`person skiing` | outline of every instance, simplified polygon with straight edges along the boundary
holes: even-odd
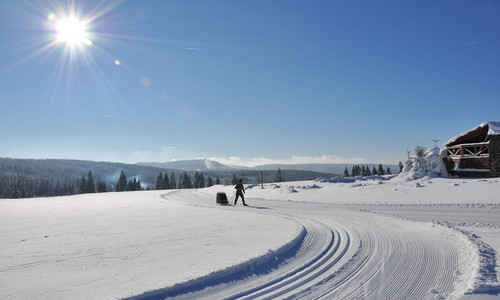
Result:
[[[249,206],[245,203],[244,196],[245,191],[241,178],[237,184],[236,183],[235,189],[237,190],[236,192],[236,196],[234,204],[235,206],[236,204],[239,196],[240,198],[240,195],[244,206]]]

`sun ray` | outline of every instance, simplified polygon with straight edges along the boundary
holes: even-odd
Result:
[[[59,102],[63,100],[66,107],[71,104],[83,84],[82,80],[88,77],[95,82],[95,88],[103,90],[104,94],[109,93],[110,97],[103,97],[104,102],[114,111],[118,110],[124,113],[133,114],[127,107],[119,104],[123,96],[108,75],[106,64],[114,65],[118,58],[115,51],[122,53],[124,48],[143,54],[143,47],[133,42],[141,42],[166,43],[183,45],[183,42],[116,34],[123,31],[123,27],[129,15],[119,11],[110,13],[125,0],[106,0],[86,1],[66,0],[42,2],[37,1],[21,0],[27,5],[28,9],[21,11],[16,5],[12,5],[13,14],[19,16],[21,21],[15,25],[26,30],[27,36],[16,41],[17,47],[6,49],[10,52],[29,53],[16,61],[10,62],[11,65],[3,66],[0,72],[7,71],[29,63],[29,68],[48,67],[48,83],[45,97],[40,97],[46,103],[46,124],[41,126],[41,130],[46,127]],[[137,73],[133,66],[124,62],[118,70]]]
[[[88,14],[89,15],[88,20],[91,23],[95,22],[95,21],[108,13],[120,5],[125,1],[123,0],[117,1],[109,3],[109,2],[105,0],[101,0]]]
[[[41,48],[32,53],[20,60],[5,68],[1,70],[3,72],[8,71],[23,64],[32,60],[45,52],[50,50],[54,50],[56,48],[54,48],[56,43],[54,42],[50,42],[50,43],[45,45]]]

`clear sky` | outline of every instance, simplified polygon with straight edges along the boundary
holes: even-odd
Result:
[[[221,162],[248,165],[266,162],[306,163],[311,162],[398,163],[418,141],[431,148],[433,138],[441,139],[440,144],[461,132],[487,121],[500,121],[500,1],[180,1],[33,1],[1,0],[0,5],[0,156],[18,158],[63,158],[129,162],[213,158]],[[68,17],[84,29],[66,32]]]

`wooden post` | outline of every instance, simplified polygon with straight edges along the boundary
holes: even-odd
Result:
[[[261,171],[261,187],[263,190],[263,171]]]

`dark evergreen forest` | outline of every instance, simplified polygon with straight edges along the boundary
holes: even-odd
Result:
[[[59,196],[79,194],[83,193],[133,191],[155,189],[195,188],[210,186],[216,184],[233,184],[235,179],[242,179],[245,184],[255,184],[260,182],[261,178],[260,170],[241,170],[191,171],[168,169],[132,164],[75,160],[43,159],[22,159],[0,158],[0,198],[22,198]],[[298,170],[267,170],[263,172],[264,182],[285,181],[312,180],[321,177],[334,177],[338,174],[332,174]]]

